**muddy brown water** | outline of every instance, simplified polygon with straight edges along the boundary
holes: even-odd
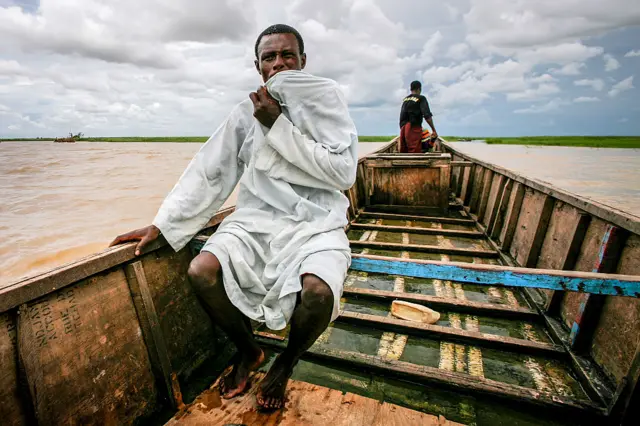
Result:
[[[163,199],[175,183],[190,160],[201,145],[194,143],[90,143],[56,144],[49,142],[2,142],[0,148],[0,287],[23,277],[32,275],[102,250],[118,234],[146,225],[151,221]],[[640,215],[640,149],[608,149],[490,145],[479,143],[454,143],[456,147],[474,156],[552,184],[636,215]],[[362,143],[360,147],[360,156],[382,147],[384,143]],[[236,199],[233,195],[224,205],[233,205]]]
[[[20,279],[103,250],[116,235],[147,225],[151,222],[164,198],[174,185],[201,144],[193,143],[84,143],[63,144],[48,142],[1,142],[0,150],[0,287]],[[358,150],[361,156],[380,148],[385,143],[361,143]],[[230,206],[235,204],[235,193],[224,204]]]

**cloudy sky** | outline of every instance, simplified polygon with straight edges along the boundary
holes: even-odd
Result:
[[[0,0],[0,137],[60,136],[72,131],[94,136],[154,135],[210,135],[233,105],[246,98],[261,82],[253,66],[255,37],[269,24],[285,22],[298,28],[305,40],[309,72],[336,79],[346,93],[360,134],[396,134],[400,102],[411,80],[421,79],[432,108],[437,128],[442,135],[624,134],[639,135],[640,127],[640,1],[634,0],[373,0],[206,0]]]

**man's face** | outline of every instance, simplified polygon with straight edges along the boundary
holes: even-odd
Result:
[[[306,64],[306,54],[300,55],[300,51],[297,40],[294,34],[286,33],[288,34],[275,34],[263,36],[258,47],[258,58],[255,62],[256,68],[261,75],[264,82],[280,71],[291,70],[300,70],[304,68]]]

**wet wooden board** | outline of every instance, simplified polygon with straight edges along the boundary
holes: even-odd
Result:
[[[0,313],[0,419],[2,419],[2,423],[8,426],[28,425],[28,419],[27,414],[23,408],[22,402],[29,403],[21,398],[18,377],[18,357],[16,341],[17,336],[16,323],[14,316],[15,312]],[[29,395],[23,395],[29,399]]]
[[[500,200],[502,196],[503,192],[505,188],[506,179],[503,175],[495,174],[493,178],[485,212],[482,221],[487,230],[494,218],[498,209]]]
[[[465,373],[447,371],[439,368],[416,364],[355,352],[326,348],[316,345],[303,354],[303,359],[316,359],[334,362],[360,369],[376,372],[391,377],[406,379],[416,383],[435,384],[464,393],[489,395],[545,407],[564,409],[574,412],[589,412],[595,414],[604,414],[604,408],[586,399],[569,397],[542,392],[534,389],[470,375]],[[258,339],[261,344],[282,350],[285,346],[282,342],[265,339]]]
[[[433,208],[436,211],[445,212],[448,207],[449,169],[448,160],[420,160],[416,167],[400,167],[413,165],[410,160],[389,160],[373,159],[365,161],[370,188],[368,195],[371,204],[378,204]]]
[[[182,250],[177,253],[170,247],[165,247],[158,251],[158,257],[151,255],[142,257],[142,263],[153,303],[158,316],[160,329],[164,338],[172,367],[181,380],[188,378],[192,372],[208,358],[214,356],[221,351],[225,342],[223,336],[217,334],[209,317],[198,300],[187,278],[187,271],[191,257],[187,250]]]
[[[598,260],[598,255],[607,231],[607,223],[598,219],[592,219],[587,229],[583,244],[582,244],[576,261],[575,270],[582,271],[592,271]],[[585,300],[586,295],[577,293],[567,292],[563,300],[561,314],[566,325],[571,328],[578,317],[581,305]]]
[[[556,201],[546,234],[542,245],[536,267],[546,269],[572,270],[573,269],[589,223],[590,217],[571,206],[560,201]],[[563,296],[563,292],[559,291],[552,292],[548,291],[547,309],[554,314],[559,311],[560,306]]]
[[[507,209],[509,205],[509,202],[514,184],[513,180],[507,180],[504,186],[502,193],[496,203],[495,213],[487,229],[487,235],[496,241],[500,235],[507,213]]]
[[[401,320],[391,317],[381,317],[359,313],[346,312],[342,311],[337,321],[352,323],[412,335],[438,337],[445,340],[474,344],[480,346],[499,348],[516,352],[543,354],[553,356],[562,356],[565,351],[561,346],[508,337],[495,335],[436,325],[419,323]]]
[[[565,290],[590,294],[640,297],[640,277],[633,275],[622,275],[591,272],[547,270],[503,266],[499,265],[469,264],[452,262],[448,263],[434,261],[387,258],[377,256],[353,254],[351,269],[360,271],[426,278],[434,278],[483,285],[491,285],[559,290]]]
[[[604,304],[598,327],[594,335],[594,344],[591,352],[594,358],[619,384],[625,376],[636,354],[636,348],[633,342],[640,342],[640,300],[623,297],[607,297]],[[622,251],[618,265],[617,273],[626,274],[640,275],[640,236],[634,235],[628,238]]]
[[[498,237],[502,250],[507,251],[512,243],[524,197],[525,189],[524,185],[518,182],[515,182],[512,187],[508,201],[505,216]],[[498,232],[498,227],[494,228],[494,232]]]
[[[386,232],[397,232],[404,233],[402,232],[424,235],[434,235],[453,236],[471,238],[484,238],[483,234],[477,231],[468,230],[454,230],[438,228],[428,228],[408,226],[395,226],[370,224],[352,223],[349,229],[376,230]]]
[[[406,301],[436,307],[445,307],[449,310],[463,312],[470,312],[485,315],[524,319],[534,321],[538,319],[538,315],[536,311],[527,308],[488,303],[482,303],[456,299],[449,299],[441,297],[418,294],[378,290],[355,288],[345,288],[343,292],[344,296],[358,296],[381,299],[393,300],[393,299]]]
[[[358,241],[350,240],[349,242],[351,247],[359,247],[390,250],[411,251],[417,252],[446,254],[468,256],[486,258],[497,258],[500,254],[496,251],[490,250],[468,249],[430,245],[407,244],[364,241]]]
[[[481,194],[482,196],[482,189],[484,182],[484,174],[486,169],[482,167],[476,166],[474,172],[474,174],[471,191],[471,197],[469,201],[469,207],[472,212],[476,214]]]
[[[221,399],[219,392],[215,385],[197,397],[194,402],[178,413],[168,422],[166,426],[181,425],[228,424],[290,426],[298,425],[343,426],[360,425],[364,426],[375,425],[383,426],[390,425],[404,426],[411,424],[430,426],[455,426],[460,424],[446,420],[444,417],[431,415],[353,394],[294,380],[289,381],[286,397],[287,401],[283,409],[270,412],[262,412],[256,409],[256,393],[263,375],[259,373],[253,376],[251,389],[243,395],[230,400]]]
[[[126,424],[155,410],[157,401],[157,390],[124,272],[116,270],[104,275],[90,278],[22,306],[18,320],[18,348],[24,363],[30,390],[39,424],[89,423],[96,424]]]
[[[170,356],[167,352],[166,343],[160,326],[159,321],[142,263],[140,260],[126,267],[127,279],[148,351],[154,375],[157,379],[162,378],[159,382],[159,388],[164,390],[173,408],[178,408],[183,405],[181,392],[177,377],[171,366]]]
[[[515,231],[509,252],[521,267],[534,267],[536,263],[547,228],[552,211],[554,202],[553,198],[545,194],[526,188],[525,193]]]
[[[492,184],[493,180],[493,171],[486,169],[483,179],[483,188],[481,196],[479,201],[478,208],[478,218],[480,222],[484,218],[485,212],[490,194],[490,188]]]
[[[437,216],[406,215],[402,214],[385,213],[366,211],[361,212],[359,217],[364,218],[399,220],[414,220],[428,222],[445,223],[450,224],[467,225],[471,226],[476,223],[471,219]]]

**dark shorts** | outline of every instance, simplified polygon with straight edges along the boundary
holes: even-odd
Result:
[[[401,128],[400,137],[400,152],[405,153],[422,153],[422,126],[412,126],[409,122]]]

